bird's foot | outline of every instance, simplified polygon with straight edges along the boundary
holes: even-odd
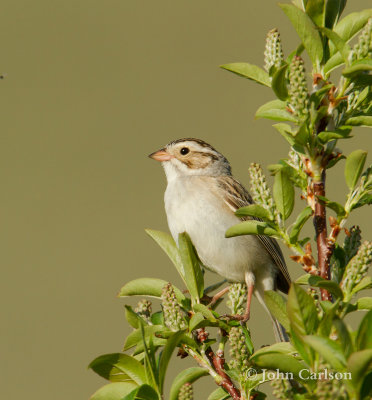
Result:
[[[201,297],[201,301],[207,305],[209,308],[212,304],[213,306],[213,297],[209,296],[205,294],[204,294],[202,298]]]
[[[249,312],[242,315],[238,314],[235,314],[231,315],[225,314],[220,317],[221,318],[229,320],[234,320],[239,321],[243,323],[247,322],[248,321],[250,317],[250,313]]]

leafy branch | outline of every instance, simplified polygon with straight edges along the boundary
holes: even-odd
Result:
[[[168,281],[155,278],[142,278],[126,283],[120,291],[119,297],[142,296],[159,299],[161,306],[154,312],[150,300],[141,300],[136,308],[125,306],[125,316],[133,330],[126,338],[122,352],[100,356],[91,362],[90,368],[110,382],[92,396],[91,400],[159,400],[165,397],[165,382],[170,360],[176,350],[179,357],[191,357],[198,365],[181,371],[173,381],[167,398],[171,400],[192,400],[193,394],[192,383],[207,375],[219,386],[207,399],[263,399],[266,395],[258,389],[263,382],[271,381],[274,395],[279,399],[369,399],[372,394],[372,297],[360,297],[361,292],[372,288],[372,279],[367,273],[372,260],[372,242],[362,241],[360,227],[346,227],[350,214],[356,209],[372,203],[372,166],[366,167],[367,151],[357,150],[346,156],[337,146],[344,140],[351,139],[354,126],[372,127],[372,8],[341,17],[347,0],[293,0],[291,4],[279,4],[300,37],[298,47],[285,58],[278,29],[269,30],[266,40],[263,68],[246,62],[224,64],[222,68],[271,89],[275,98],[258,108],[255,118],[265,118],[276,121],[274,127],[289,145],[289,155],[268,168],[275,177],[271,190],[260,165],[253,163],[249,169],[253,204],[235,211],[243,222],[228,228],[226,238],[242,235],[265,235],[280,239],[293,253],[292,258],[307,272],[291,285],[287,299],[274,291],[265,291],[265,304],[286,331],[290,341],[266,346],[255,351],[248,326],[226,319],[216,311],[222,299],[212,303],[209,294],[225,282],[205,288],[202,266],[187,232],[180,234],[177,245],[169,234],[152,230],[146,230],[167,255],[181,277],[185,288],[178,288]],[[349,190],[343,203],[328,198],[326,191],[332,167],[345,159],[345,180]],[[245,285],[239,283],[230,285],[227,304],[233,314],[242,314],[247,293]],[[345,320],[348,314],[366,311],[359,319],[359,326],[354,330]],[[297,192],[305,203],[302,211],[290,222]],[[302,237],[302,229],[312,219],[316,241]],[[341,68],[341,77],[334,82],[332,73]],[[306,51],[311,65],[306,66],[302,55]],[[269,377],[265,371],[279,372],[284,375]],[[342,230],[346,233],[344,243],[339,242]],[[327,209],[334,213],[327,219]]]

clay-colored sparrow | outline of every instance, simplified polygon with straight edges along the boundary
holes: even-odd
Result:
[[[210,145],[199,139],[188,138],[176,140],[150,155],[152,159],[162,162],[166,175],[168,184],[165,194],[165,206],[169,227],[173,237],[177,242],[178,234],[187,231],[203,264],[209,269],[224,277],[230,282],[245,282],[248,290],[246,311],[244,315],[231,317],[244,321],[249,320],[251,299],[253,292],[265,309],[269,312],[263,300],[264,291],[278,289],[287,293],[289,288],[290,279],[282,253],[276,241],[266,236],[244,236],[225,238],[225,233],[228,228],[238,223],[241,219],[234,214],[237,209],[252,203],[251,197],[245,188],[232,176],[230,164],[227,159]],[[277,340],[285,340],[285,332],[278,322],[272,317]],[[228,291],[227,287],[217,294],[213,301]]]

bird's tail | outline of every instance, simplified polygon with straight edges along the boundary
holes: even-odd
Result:
[[[275,338],[277,342],[289,342],[289,338],[284,328],[279,322],[276,318],[275,319],[269,310],[264,300],[263,294],[259,290],[255,290],[255,294],[258,300],[264,308],[269,315],[272,321]]]

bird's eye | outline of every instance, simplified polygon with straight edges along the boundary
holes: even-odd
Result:
[[[184,147],[182,148],[181,148],[180,152],[183,156],[184,155],[188,154],[190,150],[188,149],[190,148]]]

